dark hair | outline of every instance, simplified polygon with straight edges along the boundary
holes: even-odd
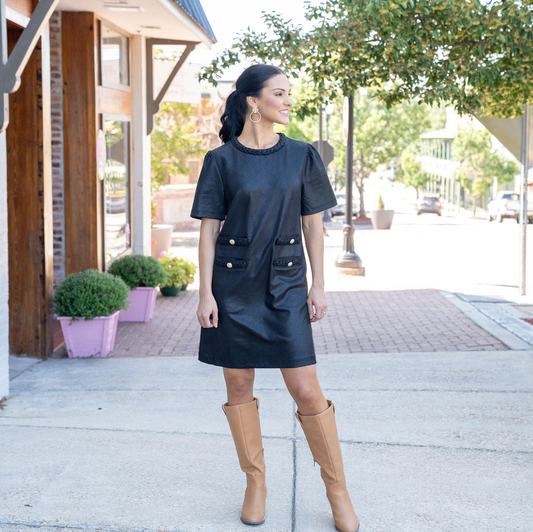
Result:
[[[230,93],[226,100],[224,112],[221,118],[222,127],[219,132],[219,136],[223,143],[228,142],[232,137],[240,135],[243,129],[245,121],[245,116],[248,111],[247,96],[259,97],[262,90],[266,85],[267,81],[272,77],[281,74],[285,74],[283,70],[273,65],[263,64],[254,64],[244,70],[237,79],[235,90]]]

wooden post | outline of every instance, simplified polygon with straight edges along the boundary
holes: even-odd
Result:
[[[46,26],[22,73],[20,88],[9,97],[11,124],[6,130],[8,183],[8,234],[10,353],[46,359],[53,351],[53,317],[51,305],[53,286],[53,232],[51,150],[50,75],[50,56],[48,27]],[[22,30],[11,26],[8,31],[8,49],[11,51],[22,34]]]

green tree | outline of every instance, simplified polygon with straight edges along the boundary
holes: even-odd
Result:
[[[162,102],[160,110],[155,118],[154,128],[151,138],[151,147],[152,189],[157,190],[166,183],[169,173],[187,174],[191,171],[186,163],[187,157],[203,154],[202,137],[194,134],[197,122],[198,110],[197,105],[173,102]]]
[[[395,171],[395,180],[404,184],[405,186],[415,188],[417,200],[419,197],[419,192],[425,188],[430,176],[422,168],[421,156],[412,149],[408,148],[402,153]]]
[[[360,207],[359,216],[365,216],[364,194],[365,180],[383,164],[389,165],[393,159],[399,157],[406,148],[418,140],[419,135],[430,127],[428,106],[407,102],[388,107],[377,99],[373,90],[366,94],[357,93],[354,97],[354,152],[353,169],[354,183],[358,190],[360,198]]]
[[[452,144],[453,155],[452,159],[459,163],[454,176],[473,197],[473,216],[477,215],[476,210],[477,199],[485,195],[496,178],[498,183],[510,182],[520,170],[517,162],[513,159],[507,159],[499,152],[493,150],[491,144],[491,134],[485,130],[476,131],[470,127],[459,130]]]
[[[316,114],[319,102],[331,101],[338,94],[351,95],[360,87],[378,87],[377,97],[388,106],[417,98],[422,102],[431,103],[445,101],[457,108],[459,114],[480,112],[509,117],[520,115],[522,104],[532,100],[532,84],[524,81],[530,79],[533,68],[533,0],[323,0],[319,5],[307,5],[305,17],[313,25],[308,31],[277,14],[263,13],[267,31],[259,32],[249,29],[236,35],[234,44],[203,70],[200,77],[216,84],[224,69],[247,58],[260,62],[273,62],[280,65],[292,78],[306,73],[317,91],[298,102],[295,111],[303,115]]]

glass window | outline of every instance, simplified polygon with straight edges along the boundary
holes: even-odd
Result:
[[[101,85],[115,88],[120,87],[129,86],[129,38],[119,33],[106,25],[104,21],[100,21],[100,61]]]
[[[131,200],[130,130],[130,121],[125,121],[104,119],[103,128],[105,136],[107,156],[104,182],[105,212],[105,259],[106,263],[119,255],[131,247]]]

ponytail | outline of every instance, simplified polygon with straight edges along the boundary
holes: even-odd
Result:
[[[225,105],[225,109],[221,119],[222,126],[219,133],[219,136],[223,143],[227,143],[232,137],[241,135],[244,125],[244,119],[247,109],[246,97],[242,95],[235,89],[227,98]]]
[[[241,73],[236,82],[236,89],[230,93],[226,100],[224,112],[221,118],[222,127],[219,132],[219,136],[223,143],[227,143],[233,136],[239,136],[242,132],[245,122],[245,118],[249,111],[246,96],[260,97],[263,89],[270,78],[280,74],[285,74],[281,69],[273,65],[261,64],[254,64],[247,68]]]

